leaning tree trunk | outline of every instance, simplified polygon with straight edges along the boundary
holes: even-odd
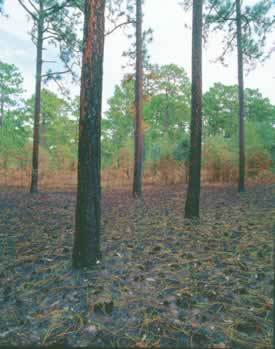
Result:
[[[36,71],[36,76],[35,99],[35,105],[34,120],[33,143],[32,166],[32,175],[30,191],[32,193],[38,192],[38,179],[39,143],[40,116],[41,96],[41,83],[42,65],[43,39],[44,21],[42,16],[38,22],[37,45]]]
[[[189,176],[187,198],[185,209],[185,218],[194,218],[199,217],[200,189],[201,173],[201,149],[202,127],[202,6],[202,0],[193,0],[193,21],[192,44],[192,104],[191,127],[191,139]]]
[[[133,190],[133,196],[138,197],[142,195],[142,176],[143,154],[143,136],[142,113],[143,87],[143,64],[142,41],[142,0],[136,0],[136,70],[135,93],[135,108],[136,112],[135,127],[135,148],[134,167]]]
[[[242,35],[242,30],[241,25],[242,21],[241,16],[241,9],[240,0],[236,0],[237,29],[237,37],[238,59],[238,82],[239,104],[239,177],[238,188],[239,192],[245,192],[245,160],[244,139],[244,89],[243,66],[243,58]]]
[[[78,268],[91,267],[96,264],[96,260],[100,258],[100,224],[101,212],[100,161],[101,151],[100,147],[101,125],[102,93],[103,65],[104,46],[105,0],[85,0],[85,14],[83,52],[80,106],[79,135],[78,166],[78,180],[76,214],[76,221],[73,252],[73,266]]]

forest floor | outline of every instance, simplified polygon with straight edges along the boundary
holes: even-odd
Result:
[[[272,348],[272,297],[274,278],[272,259],[275,209],[275,185],[259,185],[248,188],[246,193],[239,195],[233,186],[205,186],[202,191],[201,210],[201,219],[195,223],[183,218],[185,187],[177,185],[168,187],[146,187],[143,200],[134,200],[127,189],[108,190],[103,193],[102,261],[91,271],[80,272],[71,269],[71,257],[75,200],[75,192],[45,192],[32,196],[24,190],[0,190],[0,233],[1,237],[0,272],[1,287],[0,318],[0,345],[47,345],[55,343],[77,346],[93,345],[99,347],[158,347],[261,348]]]

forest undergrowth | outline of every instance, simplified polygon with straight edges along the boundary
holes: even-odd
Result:
[[[0,344],[29,345],[67,344],[71,346],[94,345],[98,347],[193,347],[226,348],[272,348],[272,295],[274,281],[272,259],[275,208],[275,185],[257,185],[249,187],[246,193],[239,195],[234,186],[204,186],[202,190],[201,219],[194,222],[184,218],[185,185],[166,186],[145,187],[143,199],[134,200],[127,189],[104,190],[102,202],[102,259],[93,271],[77,271],[71,269],[71,252],[73,241],[75,202],[75,192],[47,191],[32,196],[23,190],[1,190],[0,199],[1,269]]]

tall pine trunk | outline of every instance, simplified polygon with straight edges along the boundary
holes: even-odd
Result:
[[[33,143],[32,166],[32,175],[30,191],[32,193],[38,192],[38,173],[39,167],[38,169],[39,163],[39,138],[40,120],[41,98],[41,80],[42,68],[43,60],[42,62],[43,44],[43,40],[44,20],[42,15],[38,21],[37,44],[36,43],[37,48],[36,67],[36,76],[35,99],[34,123],[33,138]],[[40,12],[42,12],[44,8],[40,8]]]
[[[245,160],[244,139],[244,89],[243,66],[243,58],[242,35],[242,30],[241,25],[242,21],[241,14],[241,9],[240,0],[236,0],[236,7],[237,29],[237,39],[238,61],[238,83],[239,105],[239,173],[238,192],[245,192]]]
[[[100,159],[101,153],[100,145],[101,127],[102,93],[103,67],[104,46],[105,0],[85,0],[85,9],[84,35],[81,86],[79,132],[78,167],[78,179],[76,213],[76,221],[73,252],[73,266],[79,268],[95,266],[97,259],[101,257],[100,250],[100,230],[101,208],[101,195],[100,172],[101,163]]]
[[[143,130],[142,113],[143,91],[143,64],[142,41],[142,0],[136,0],[136,70],[135,93],[135,108],[136,112],[135,125],[135,146],[134,167],[133,190],[133,196],[138,197],[142,195],[142,176],[143,154]]]
[[[185,218],[195,218],[199,217],[200,192],[201,172],[201,149],[202,127],[202,16],[203,0],[193,0],[193,18],[192,41],[192,104],[191,127],[191,142],[190,153],[189,176],[187,198],[185,209]]]
[[[4,93],[2,90],[1,95],[1,100],[0,104],[1,102],[0,119],[0,129],[3,125],[4,119]]]
[[[45,118],[46,120],[45,114],[44,116],[42,112],[41,116],[41,120],[40,133],[40,143],[41,147],[47,148],[46,147],[46,137],[47,129],[46,122]]]
[[[165,91],[166,101],[166,107],[165,114],[164,118],[165,116],[164,125],[164,131],[166,135],[168,134],[169,130],[169,98],[167,90]]]

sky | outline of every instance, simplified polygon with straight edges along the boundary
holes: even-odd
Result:
[[[153,28],[153,41],[149,46],[149,52],[152,64],[167,64],[174,63],[184,68],[191,79],[191,13],[185,13],[176,0],[145,0],[144,13],[144,28]],[[31,24],[17,0],[5,0],[5,12],[9,17],[0,17],[0,59],[6,63],[15,64],[23,74],[24,80],[25,95],[30,96],[34,93],[35,63],[36,55],[35,48],[28,34],[31,28]],[[129,41],[122,29],[106,37],[104,69],[103,111],[107,110],[107,101],[113,94],[114,86],[120,82],[126,72],[122,67],[126,62],[121,53],[129,47]],[[237,63],[236,52],[232,53],[227,60],[228,67],[224,67],[219,63],[214,62],[221,50],[221,42],[216,35],[212,35],[207,45],[203,51],[203,88],[205,92],[216,82],[221,82],[225,84],[237,84]],[[275,68],[274,55],[263,64],[258,64],[254,70],[245,76],[245,87],[258,88],[264,96],[269,98],[275,105]],[[66,87],[69,87],[73,95],[79,94],[79,85],[68,83]],[[53,48],[46,52],[46,59],[52,60],[57,55]],[[270,42],[274,42],[274,38],[269,38]],[[55,89],[54,85],[50,87]]]

